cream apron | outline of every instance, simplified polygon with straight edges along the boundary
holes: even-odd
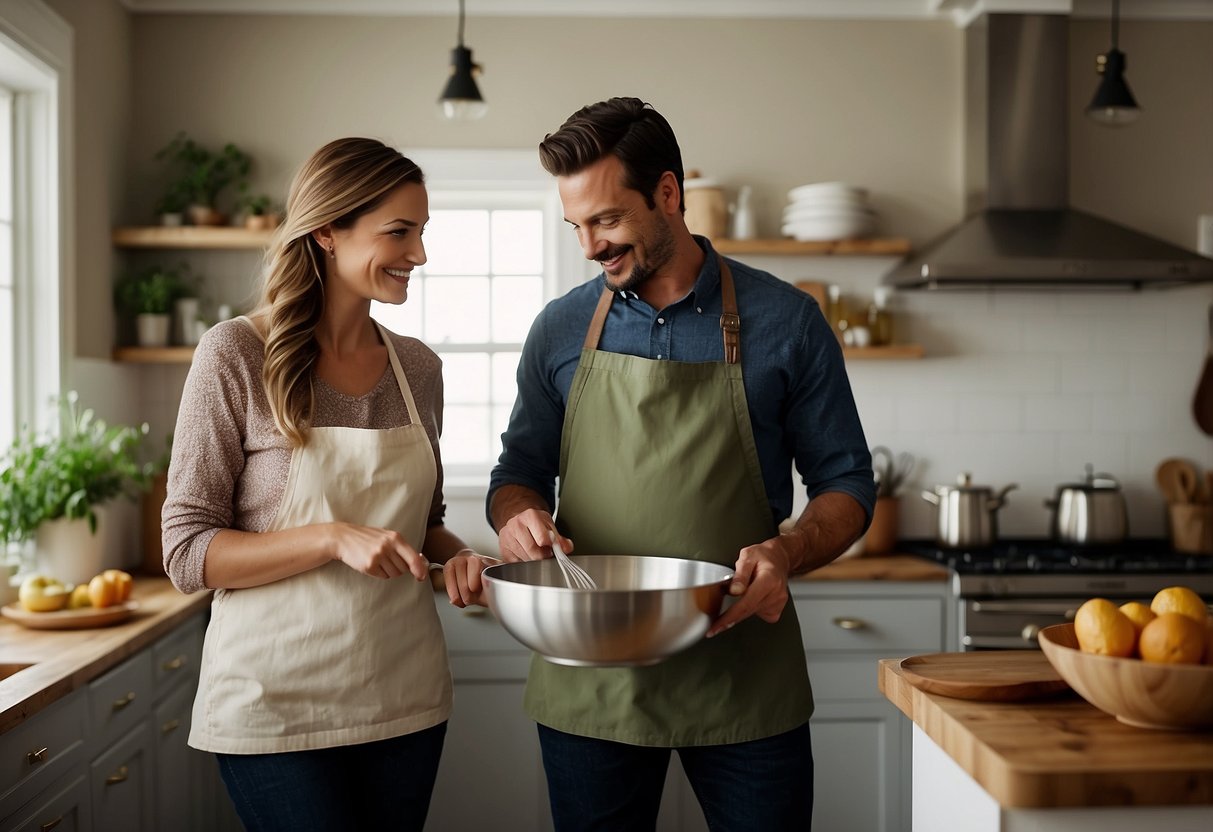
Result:
[[[407,575],[388,580],[371,578],[335,560],[319,568],[266,585],[247,589],[217,590],[205,642],[189,745],[202,750],[236,754],[267,753],[322,748],[391,738],[437,725],[449,717],[452,699],[451,678],[432,586]],[[293,450],[284,497],[269,531],[337,520],[397,530],[409,544],[421,551],[436,480],[435,456],[389,335],[378,328],[409,414],[409,425],[385,430],[330,427],[311,428],[307,445]]]
[[[742,379],[737,308],[731,273],[721,258],[723,362],[691,363],[649,359],[596,349],[614,293],[605,289],[591,324],[570,391],[562,437],[557,525],[574,543],[579,555],[622,553],[692,558],[732,566],[741,548],[775,536],[776,530],[765,492]],[[534,720],[564,732],[647,746],[694,746],[741,742],[775,735],[803,725],[812,714],[813,702],[796,612],[790,598],[778,622],[770,625],[755,616],[654,666],[594,668],[562,666],[534,657],[523,705]]]

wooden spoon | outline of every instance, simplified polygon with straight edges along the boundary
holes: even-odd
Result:
[[[1185,460],[1177,458],[1170,458],[1163,461],[1156,470],[1156,481],[1165,498],[1168,503],[1191,503],[1195,501],[1197,491],[1198,477],[1195,467]]]

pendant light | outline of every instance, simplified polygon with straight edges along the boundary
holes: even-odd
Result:
[[[1126,56],[1118,48],[1119,0],[1112,0],[1111,47],[1106,53],[1097,56],[1096,67],[1102,79],[1086,112],[1094,120],[1109,126],[1121,126],[1134,122],[1141,112],[1123,75],[1127,66]]]
[[[487,106],[473,77],[481,71],[481,66],[473,62],[471,50],[465,47],[463,42],[464,22],[464,0],[459,0],[458,38],[457,45],[451,52],[451,74],[439,101],[444,116],[448,119],[479,119],[487,112]]]

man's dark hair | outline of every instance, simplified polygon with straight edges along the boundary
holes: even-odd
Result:
[[[667,170],[675,175],[680,193],[680,210],[686,212],[682,194],[684,174],[680,150],[674,134],[667,120],[649,105],[637,98],[618,97],[584,107],[571,115],[556,132],[546,135],[539,147],[541,164],[553,176],[573,175],[610,154],[620,159],[625,172],[624,186],[642,193],[649,208],[655,208],[654,192],[661,177]]]

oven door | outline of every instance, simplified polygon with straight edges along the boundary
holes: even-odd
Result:
[[[1077,610],[1086,598],[1013,599],[967,599],[961,598],[959,629],[963,650],[968,651],[999,649],[1039,649],[1038,634],[1041,629],[1054,624],[1072,622]]]

